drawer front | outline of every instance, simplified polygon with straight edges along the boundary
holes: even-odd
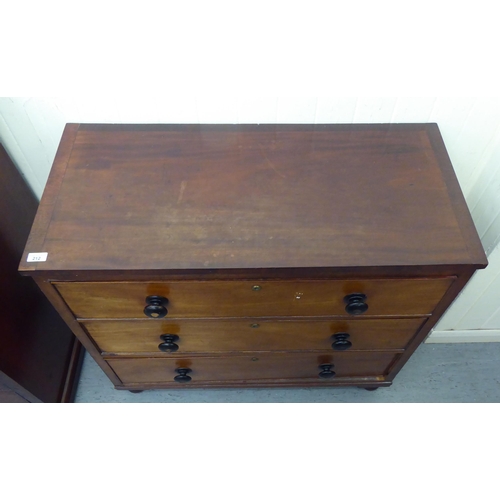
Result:
[[[382,376],[388,369],[397,354],[384,352],[378,353],[339,353],[328,355],[310,353],[272,354],[261,354],[254,356],[171,358],[143,358],[129,359],[119,358],[106,360],[124,384],[131,383],[170,383],[174,386],[183,386],[194,385],[198,382],[237,381],[245,382],[271,380],[279,380],[330,381],[343,377],[370,376]],[[191,370],[186,375],[192,379],[187,382],[176,382],[173,378],[184,373],[175,372],[178,368]],[[333,365],[329,370],[319,366],[325,364]],[[328,378],[320,377],[321,373]]]
[[[168,300],[167,304],[158,306],[167,310],[169,318],[299,316],[330,316],[339,315],[349,317],[346,306],[356,313],[368,306],[365,315],[421,315],[430,314],[453,282],[455,277],[437,279],[413,279],[310,281],[189,281],[163,283],[141,282],[55,282],[55,286],[75,315],[80,318],[145,318],[146,297],[159,296]],[[346,304],[349,297],[355,297],[351,304]]]
[[[324,350],[341,351],[339,350],[404,349],[413,336],[425,320],[421,318],[410,319],[366,319],[331,321],[273,321],[257,319],[255,321],[235,320],[216,321],[210,320],[154,321],[143,320],[137,321],[89,321],[82,323],[102,352],[113,353],[168,353],[182,356],[183,353],[261,351]]]

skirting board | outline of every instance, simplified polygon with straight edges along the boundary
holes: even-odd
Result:
[[[450,330],[446,331],[432,331],[425,341],[425,343],[458,343],[481,342],[500,342],[500,330],[465,330],[461,331],[457,330]]]

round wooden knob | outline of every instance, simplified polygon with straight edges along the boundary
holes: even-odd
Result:
[[[164,352],[176,352],[179,348],[178,344],[173,343],[178,340],[179,340],[179,336],[172,334],[165,334],[160,336],[160,337],[164,342],[158,345],[158,349]]]
[[[174,381],[181,383],[184,383],[189,382],[193,379],[188,375],[187,374],[191,372],[192,372],[192,370],[188,368],[178,368],[174,371],[179,374],[178,375],[174,377]]]
[[[333,368],[333,364],[320,364],[318,368],[320,369],[320,373],[317,375],[321,378],[325,379],[334,377],[337,374],[331,369]]]
[[[350,336],[348,333],[344,332],[340,332],[333,335],[332,334],[332,338],[335,340],[332,344],[332,349],[340,351],[348,350],[352,347],[352,343],[348,340],[347,340]]]
[[[365,302],[367,298],[365,294],[359,293],[354,293],[348,295],[344,297],[344,302],[348,305],[346,305],[345,309],[348,314],[355,315],[359,315],[365,313],[368,309],[368,304]]]
[[[164,297],[160,296],[153,295],[146,297],[145,301],[147,305],[144,309],[144,314],[151,318],[162,318],[166,316],[168,312],[165,306],[168,304],[168,299]]]

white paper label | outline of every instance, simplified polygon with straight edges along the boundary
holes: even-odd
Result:
[[[47,260],[48,254],[47,252],[42,252],[38,253],[29,253],[27,257],[27,262],[42,262]]]

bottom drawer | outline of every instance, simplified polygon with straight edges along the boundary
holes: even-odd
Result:
[[[343,377],[364,377],[383,376],[398,354],[384,352],[370,353],[341,353],[327,354],[307,353],[261,354],[255,356],[206,357],[158,358],[118,358],[106,360],[124,384],[167,384],[178,385],[177,382],[193,385],[199,383],[232,381],[246,382],[271,380],[324,381],[333,380]]]

